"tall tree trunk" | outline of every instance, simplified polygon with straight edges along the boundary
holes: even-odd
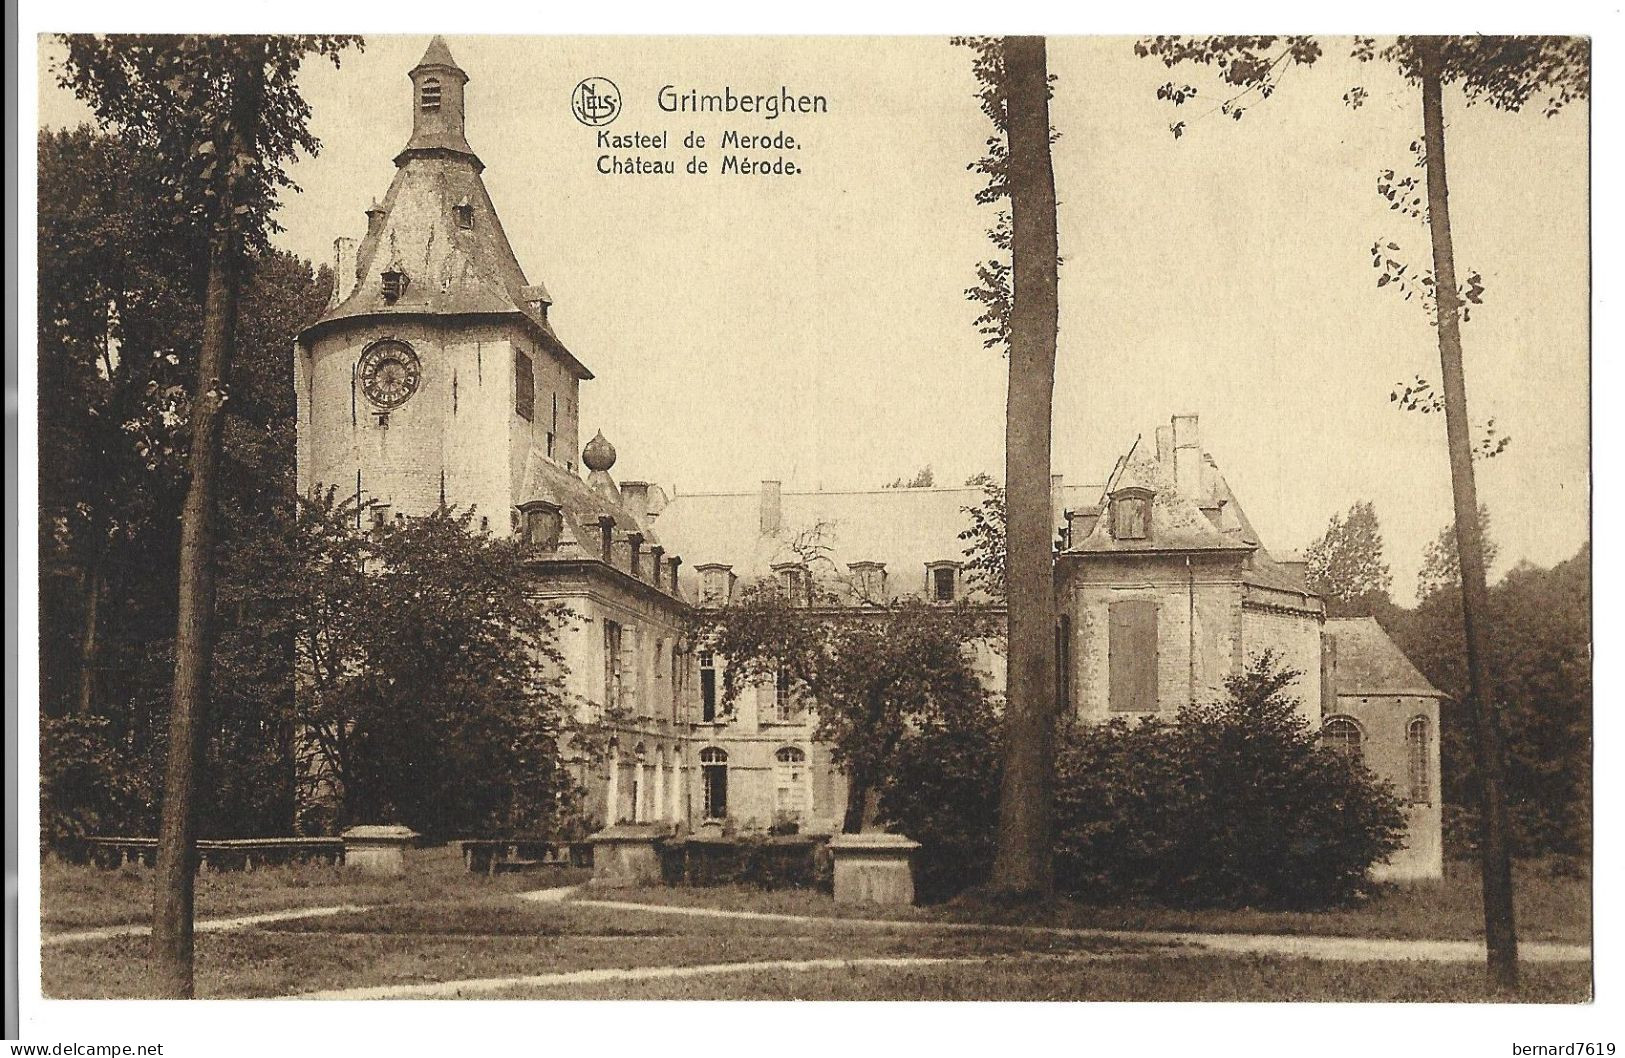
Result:
[[[214,628],[215,582],[214,565],[217,471],[222,443],[224,390],[234,351],[242,260],[242,238],[229,176],[224,182],[211,233],[198,379],[191,404],[190,478],[182,509],[175,664],[164,791],[160,820],[152,944],[155,989],[160,998],[193,998],[193,926],[196,834],[195,791],[206,739]],[[244,70],[232,71],[235,92],[225,160],[246,154],[254,141],[263,71],[250,62]]]
[[[847,801],[843,816],[842,834],[856,834],[862,832],[872,785],[866,774],[855,771],[849,776]]]
[[[1005,728],[1006,747],[992,888],[1010,895],[1047,896],[1053,888],[1051,827],[1055,758],[1055,612],[1053,546],[1054,529],[1050,495],[1052,400],[1058,326],[1058,248],[1055,185],[1051,159],[1046,45],[1043,37],[1008,37],[1002,44],[1009,151],[1007,177],[1011,210],[1013,280],[1007,401],[1006,480],[1007,498],[1008,676]]]
[[[1480,787],[1482,884],[1489,973],[1496,986],[1508,990],[1517,987],[1518,969],[1507,811],[1504,789],[1505,757],[1499,707],[1490,700],[1489,659],[1489,607],[1482,530],[1476,493],[1459,324],[1461,304],[1456,281],[1448,198],[1440,58],[1435,41],[1425,40],[1418,45],[1421,69],[1428,206],[1437,306],[1437,325],[1454,506],[1455,530],[1462,586],[1462,605],[1467,657],[1468,707]]]
[[[87,574],[88,591],[84,609],[80,650],[80,664],[78,700],[78,714],[87,718],[93,713],[97,683],[100,646],[100,616],[102,597],[105,591],[105,580],[102,570],[102,560],[98,555]]]

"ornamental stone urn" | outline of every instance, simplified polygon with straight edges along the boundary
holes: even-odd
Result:
[[[833,857],[834,895],[836,903],[906,906],[914,904],[915,894],[912,866],[912,853],[921,846],[903,835],[884,833],[839,834],[827,844]]]
[[[345,849],[344,864],[364,874],[389,877],[403,876],[406,872],[404,852],[407,848],[412,847],[420,835],[403,825],[362,825],[347,829],[341,833]]]
[[[593,875],[590,885],[596,888],[628,888],[663,884],[660,850],[672,834],[671,824],[647,823],[618,823],[586,838],[593,848]]]

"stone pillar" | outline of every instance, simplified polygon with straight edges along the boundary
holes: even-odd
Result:
[[[829,842],[834,862],[834,898],[837,903],[864,903],[894,906],[912,905],[915,896],[911,860],[913,852],[920,844],[900,835],[882,833],[840,834]]]
[[[667,765],[664,753],[659,753],[657,759],[653,780],[653,798],[652,819],[657,822],[666,820],[665,794]]]
[[[641,824],[623,824],[608,828],[587,838],[593,847],[593,870],[592,887],[613,888],[659,885],[662,880],[660,852],[668,836],[664,828]]]
[[[686,782],[687,767],[679,758],[675,763],[673,779],[674,784],[673,803],[673,809],[674,819],[681,824],[686,824],[688,820],[688,812]]]
[[[644,805],[647,797],[647,781],[648,767],[646,763],[639,761],[635,766],[637,779],[634,791],[634,800],[632,817],[634,822],[640,823],[645,821]]]
[[[342,833],[345,849],[345,865],[364,874],[397,877],[406,874],[404,851],[420,836],[407,827],[398,825],[364,825],[350,828]]]

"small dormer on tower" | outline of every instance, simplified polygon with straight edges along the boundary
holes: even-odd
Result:
[[[446,151],[472,156],[474,152],[465,139],[465,87],[469,77],[455,62],[443,38],[435,36],[421,60],[409,73],[413,88],[413,132],[405,150],[396,160],[397,167],[414,151]]]
[[[1110,495],[1110,513],[1109,530],[1113,538],[1119,540],[1145,540],[1150,536],[1151,506],[1154,496],[1153,490],[1138,482],[1118,486]]]

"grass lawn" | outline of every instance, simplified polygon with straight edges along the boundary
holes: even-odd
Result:
[[[712,907],[805,915],[947,921],[1133,930],[1258,933],[1424,939],[1482,939],[1483,929],[1480,881],[1475,863],[1451,861],[1441,882],[1386,886],[1380,894],[1358,906],[1311,913],[1267,911],[1249,909],[1184,911],[1148,906],[1092,905],[1064,899],[1042,907],[1002,908],[965,900],[942,905],[882,911],[834,904],[828,895],[802,890],[763,891],[741,887],[636,889],[606,898],[671,905]],[[1518,863],[1514,877],[1520,939],[1588,943],[1591,932],[1591,881],[1553,876],[1542,862]]]
[[[832,929],[827,922],[788,923],[688,917],[516,899],[516,892],[583,881],[583,871],[481,877],[464,871],[456,848],[416,851],[403,879],[367,879],[334,867],[286,867],[199,877],[199,914],[205,918],[295,907],[354,903],[368,910],[198,935],[198,993],[205,998],[244,998],[294,995],[321,990],[526,976],[579,970],[886,956],[993,960],[940,966],[763,971],[592,985],[530,986],[481,995],[540,998],[1237,1000],[1475,1001],[1492,999],[1478,965],[1333,963],[1273,956],[1228,957],[1167,948],[988,930]],[[1180,913],[1150,909],[1109,909],[1069,903],[1011,911],[965,904],[898,910],[898,919],[1162,929],[1228,930],[1403,937],[1472,938],[1478,933],[1476,882],[1470,871],[1457,865],[1442,885],[1392,889],[1366,906],[1314,916],[1245,912]],[[152,871],[107,871],[48,862],[44,872],[44,918],[50,931],[146,921],[151,898]],[[147,937],[135,936],[49,946],[41,952],[45,995],[62,998],[137,998],[147,995]],[[873,909],[839,908],[823,894],[719,888],[584,892],[584,897],[776,911],[822,917],[879,917]],[[1588,933],[1589,886],[1526,868],[1520,871],[1521,932],[1528,938],[1585,941]],[[1587,965],[1528,965],[1522,1002],[1584,1002],[1591,996]]]
[[[457,845],[410,851],[408,875],[399,879],[368,878],[339,866],[306,864],[259,868],[252,871],[199,872],[196,885],[196,905],[198,918],[224,917],[300,907],[345,904],[364,905],[470,899],[584,881],[591,872],[565,868],[546,873],[508,874],[489,877],[466,872]],[[47,857],[41,867],[42,931],[52,932],[150,921],[155,871],[138,866],[106,870]]]
[[[1486,985],[1483,967],[1459,965],[1327,963],[1269,957],[1226,958],[1213,956],[1130,956],[1105,961],[1007,960],[986,964],[885,968],[860,967],[775,974],[736,974],[657,981],[512,989],[501,998],[688,1000],[860,1000],[1220,1002],[1343,1001],[1374,1002],[1480,1002],[1498,999]],[[1583,1003],[1591,998],[1590,970],[1582,966],[1525,966],[1518,1003]]]
[[[833,934],[815,925],[763,926],[746,922],[696,922],[575,906],[524,902],[496,894],[470,904],[445,902],[400,906],[196,937],[198,994],[204,998],[254,998],[332,989],[524,975],[594,969],[798,959],[907,955],[943,957],[1022,956],[1130,950],[1134,947],[1058,938],[1032,939],[975,932],[925,936],[915,931],[866,931],[861,935]],[[141,998],[147,996],[147,938],[123,937],[45,949],[42,973],[43,991],[52,998]]]

